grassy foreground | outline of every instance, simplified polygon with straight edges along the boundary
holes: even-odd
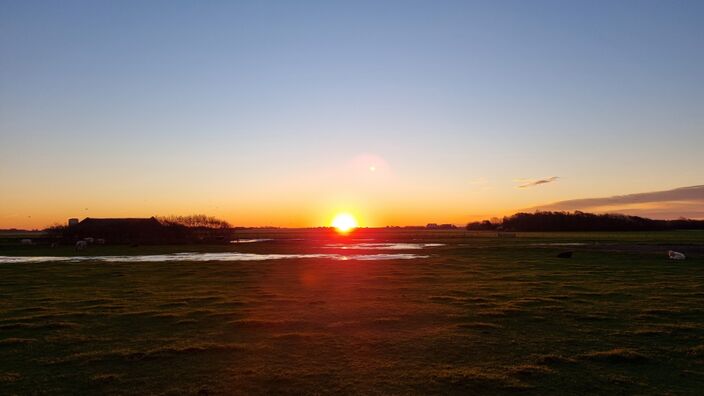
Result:
[[[109,263],[94,262],[23,264],[0,264],[0,394],[68,393],[73,394],[269,394],[273,393],[454,394],[586,394],[701,394],[704,389],[704,264],[701,233],[653,233],[520,235],[511,241],[462,233],[416,233],[388,235],[390,239],[445,242],[446,246],[426,249],[427,259],[387,261],[337,261],[310,259],[251,262]],[[87,254],[161,253],[171,251],[321,252],[320,242],[291,241],[220,247],[102,247]],[[36,247],[0,249],[0,255],[49,254]],[[664,252],[673,245],[691,255],[683,262],[666,260]],[[590,245],[565,247],[548,244],[587,240]],[[574,259],[555,259],[557,251],[575,250]],[[57,249],[54,254],[73,254],[69,248]]]

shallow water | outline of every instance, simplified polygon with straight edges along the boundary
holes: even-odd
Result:
[[[287,259],[299,259],[318,258],[342,261],[351,260],[384,260],[407,259],[425,258],[429,256],[403,253],[391,254],[366,254],[352,255],[330,254],[272,254],[238,253],[232,253],[179,253],[156,255],[86,256],[69,256],[65,257],[57,256],[0,256],[0,264],[15,263],[69,262],[101,261],[106,262],[160,262],[201,261],[257,261]]]
[[[446,244],[436,243],[357,243],[355,244],[328,244],[324,246],[327,248],[336,248],[353,250],[357,249],[370,250],[417,250],[432,247],[444,246]]]
[[[589,243],[577,242],[556,242],[552,243],[535,243],[529,244],[532,246],[584,246],[589,245]]]

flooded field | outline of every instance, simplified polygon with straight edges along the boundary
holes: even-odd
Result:
[[[418,232],[359,235],[360,240],[250,235],[242,238],[267,240],[220,246],[192,246],[96,247],[77,254],[71,248],[0,248],[0,393],[156,394],[303,394],[469,394],[595,394],[700,394],[704,388],[704,258],[702,233],[528,234],[507,241],[460,232],[435,233]],[[666,251],[675,248],[688,254],[687,261],[668,261]],[[574,251],[572,259],[556,259],[557,252]]]

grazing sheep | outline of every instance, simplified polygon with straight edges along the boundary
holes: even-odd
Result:
[[[75,249],[76,251],[80,251],[86,248],[87,247],[87,243],[85,240],[81,240],[76,242]]]
[[[104,245],[106,243],[105,239],[99,238],[95,240],[95,243],[99,245]]]
[[[30,239],[22,239],[21,242],[22,245],[32,245],[32,240]]]
[[[94,242],[94,238],[90,237],[85,237],[83,240],[89,244],[93,244]]]
[[[686,259],[686,256],[682,253],[670,250],[668,253],[669,258],[675,260],[682,260]]]

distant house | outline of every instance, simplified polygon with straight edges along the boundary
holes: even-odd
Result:
[[[70,227],[68,233],[71,237],[79,239],[88,238],[92,238],[101,239],[111,244],[119,243],[160,243],[172,241],[180,235],[182,227],[166,226],[161,223],[155,218],[87,218]]]

